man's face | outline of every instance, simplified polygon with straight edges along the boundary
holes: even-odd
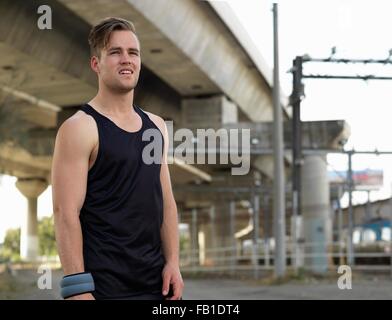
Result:
[[[119,93],[127,93],[135,88],[137,84],[141,67],[140,48],[138,39],[134,33],[130,31],[121,30],[112,32],[107,47],[102,49],[100,59],[93,57],[92,60],[92,67],[97,74],[100,80],[110,89]]]

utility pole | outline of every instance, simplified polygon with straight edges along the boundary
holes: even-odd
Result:
[[[285,192],[284,169],[284,156],[283,133],[282,110],[280,103],[279,62],[278,33],[278,6],[275,2],[273,5],[273,19],[274,41],[274,74],[273,95],[274,117],[273,142],[274,146],[274,219],[275,255],[275,276],[279,278],[285,276],[286,268],[286,257],[285,204]]]
[[[297,269],[299,260],[298,243],[299,234],[297,229],[298,223],[298,219],[300,215],[301,201],[301,176],[302,154],[302,144],[300,110],[300,106],[302,98],[304,95],[304,87],[302,81],[302,68],[303,60],[302,56],[297,56],[293,61],[293,66],[292,70],[293,76],[293,91],[291,97],[291,104],[293,109],[292,122],[292,157],[293,161],[292,178],[292,221],[294,225],[292,229],[293,233],[292,238],[295,270]]]
[[[353,235],[353,216],[352,195],[354,185],[353,181],[352,160],[353,152],[351,151],[352,152],[348,152],[348,178],[347,176],[348,184],[349,205],[348,208],[348,234],[347,253],[348,259],[347,259],[349,266],[353,266],[355,261],[354,260],[354,256]]]

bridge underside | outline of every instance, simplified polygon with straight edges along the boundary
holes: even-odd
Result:
[[[272,94],[269,81],[271,72],[260,69],[260,63],[255,63],[217,13],[207,1],[175,1],[137,0],[99,1],[99,7],[95,0],[0,1],[0,11],[4,13],[0,22],[0,172],[18,177],[17,187],[29,200],[28,225],[22,232],[23,242],[22,257],[33,260],[37,254],[36,199],[50,183],[50,171],[55,135],[60,125],[97,93],[96,75],[90,70],[87,37],[92,24],[106,16],[118,16],[132,20],[136,27],[142,50],[142,72],[135,93],[135,103],[148,111],[155,113],[172,122],[174,132],[181,128],[188,128],[196,138],[198,129],[250,130],[249,155],[242,158],[250,163],[249,172],[241,177],[232,175],[233,163],[189,164],[173,151],[170,167],[172,182],[181,220],[191,226],[192,240],[199,228],[204,231],[206,246],[230,246],[237,241],[270,233],[273,171],[272,136]],[[347,126],[343,121],[303,122],[303,147],[309,149],[340,150],[349,135]],[[37,7],[42,4],[52,7],[53,30],[41,30],[37,28]],[[290,120],[285,112],[285,146],[291,146]],[[286,181],[290,180],[291,157],[289,152],[285,155]],[[256,212],[265,217],[269,211],[270,220],[258,219],[258,229],[251,225]],[[255,210],[255,196],[260,196],[263,207]],[[218,159],[223,153],[206,149],[203,153],[215,153]],[[218,229],[208,229],[211,224]],[[197,239],[192,242],[196,247]]]

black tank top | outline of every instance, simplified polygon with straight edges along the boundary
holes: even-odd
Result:
[[[95,119],[98,128],[99,144],[96,161],[88,173],[87,189],[84,203],[81,209],[80,216],[83,238],[83,251],[85,270],[92,273],[95,283],[96,290],[93,294],[96,299],[115,298],[124,298],[135,295],[154,292],[160,292],[162,287],[162,278],[161,273],[165,262],[161,248],[160,229],[163,219],[163,200],[160,179],[160,163],[145,164],[142,160],[142,149],[152,141],[142,141],[143,132],[149,129],[158,130],[162,144],[162,148],[159,157],[163,155],[163,137],[159,130],[146,113],[134,105],[134,109],[141,118],[143,127],[138,131],[132,133],[122,129],[105,116],[87,104],[80,109]]]

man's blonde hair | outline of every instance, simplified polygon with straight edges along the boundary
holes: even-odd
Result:
[[[91,56],[96,56],[100,58],[101,50],[107,47],[110,37],[110,36],[113,31],[120,30],[132,31],[136,36],[136,30],[132,22],[121,18],[113,17],[109,17],[100,21],[99,23],[92,27],[88,38],[88,42],[90,46],[90,50]]]

